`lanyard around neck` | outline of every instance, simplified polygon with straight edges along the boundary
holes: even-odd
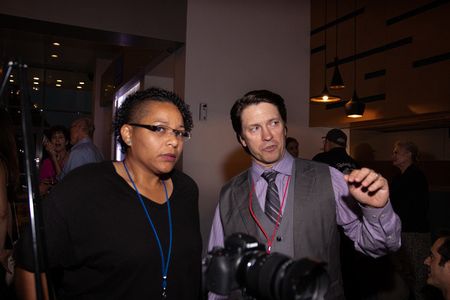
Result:
[[[283,209],[287,193],[288,187],[290,182],[291,176],[288,176],[288,179],[285,185],[283,195],[282,201],[278,212],[277,219],[274,229],[270,237],[255,214],[252,207],[253,193],[255,192],[255,188],[253,178],[252,181],[252,185],[251,189],[249,193],[249,208],[251,215],[259,228],[265,237],[267,241],[267,253],[270,254],[272,246],[274,239],[279,227],[282,214],[282,209]]]
[[[144,211],[148,221],[153,231],[155,238],[157,242],[160,254],[161,259],[162,281],[162,294],[163,298],[167,298],[167,274],[171,256],[172,244],[173,233],[172,226],[172,222],[170,204],[167,189],[164,181],[161,181],[163,185],[165,193],[166,200],[168,212],[169,232],[169,247],[167,253],[167,262],[165,259],[162,247],[162,244],[160,240],[155,226],[151,218],[147,208],[138,189],[129,172],[124,159],[123,164],[126,172],[134,188],[138,198]]]

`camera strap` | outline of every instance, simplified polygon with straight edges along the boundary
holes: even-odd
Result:
[[[284,188],[283,195],[280,207],[277,215],[277,219],[272,233],[270,237],[255,214],[253,210],[253,194],[257,194],[255,192],[255,185],[253,179],[252,180],[252,187],[249,193],[249,210],[251,214],[252,217],[261,231],[265,237],[267,242],[267,248],[266,253],[270,254],[273,242],[276,234],[280,225],[281,215],[282,217],[282,211],[284,206],[287,193],[289,185],[291,178],[291,176],[288,176],[288,178]]]
[[[168,212],[169,232],[169,247],[167,251],[167,260],[165,260],[161,242],[157,233],[156,228],[152,221],[149,213],[140,193],[131,176],[125,163],[125,160],[123,160],[123,164],[126,172],[136,192],[138,198],[144,211],[148,221],[152,229],[159,248],[160,255],[161,259],[162,279],[162,298],[167,298],[167,274],[171,256],[172,244],[172,235],[173,237],[172,222],[170,204],[167,189],[164,181],[162,179],[161,181],[163,185],[165,193]]]

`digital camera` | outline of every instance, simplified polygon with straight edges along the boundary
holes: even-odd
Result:
[[[203,272],[204,288],[208,291],[221,295],[229,295],[232,291],[240,289],[246,298],[274,300],[309,299],[322,299],[328,290],[329,278],[323,263],[318,262],[305,258],[295,261],[284,255],[276,252],[268,254],[264,245],[259,243],[254,237],[241,233],[237,233],[226,238],[224,248],[214,248],[203,261]]]

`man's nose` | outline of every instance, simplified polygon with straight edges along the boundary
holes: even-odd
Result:
[[[270,129],[266,127],[262,127],[262,136],[264,140],[268,140],[272,139],[273,135]]]

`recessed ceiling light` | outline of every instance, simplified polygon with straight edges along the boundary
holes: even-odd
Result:
[[[13,77],[15,76],[12,74],[10,74],[11,79]]]
[[[56,46],[60,46],[60,43],[58,42],[53,42],[53,45]]]
[[[9,82],[14,83],[14,79],[10,79]]]
[[[58,58],[58,55],[56,54],[52,54],[51,57],[54,58]]]
[[[33,77],[33,80],[39,80],[39,77]]]
[[[82,81],[79,82],[80,85],[84,85],[86,83]]]
[[[32,83],[35,85],[39,85],[39,82],[36,81]]]
[[[57,82],[56,87],[61,87],[61,84],[58,83]]]
[[[82,89],[82,86],[79,85],[78,84],[77,89]]]
[[[61,79],[57,79],[56,82],[61,83],[63,81]]]

